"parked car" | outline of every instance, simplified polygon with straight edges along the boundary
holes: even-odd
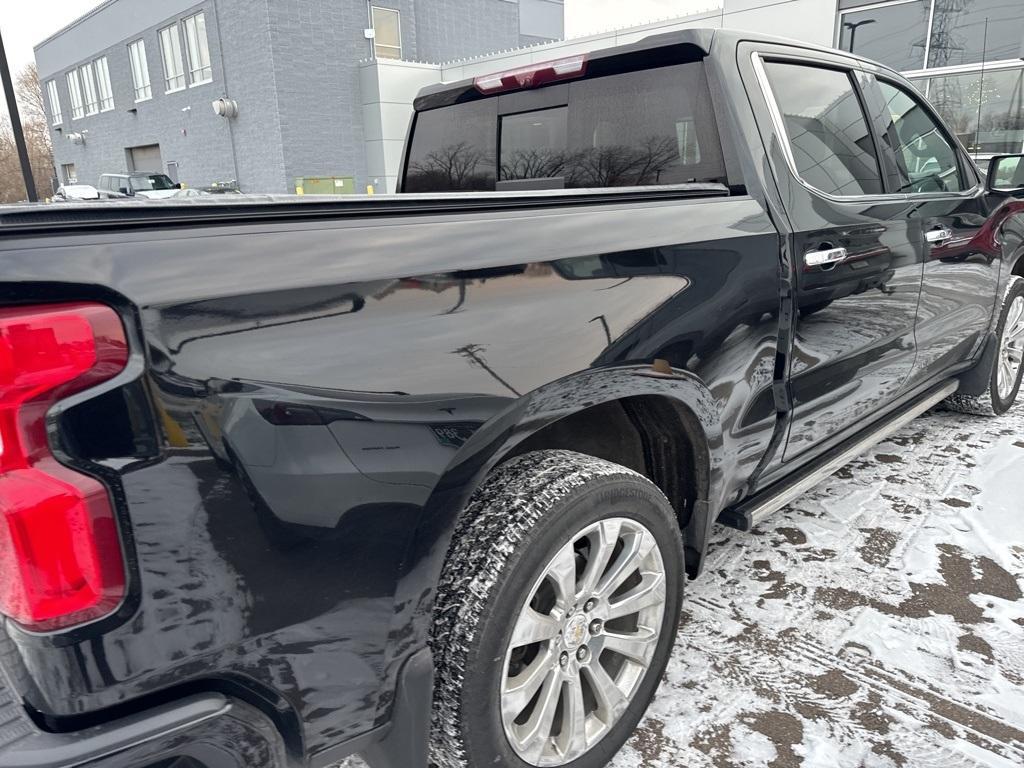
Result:
[[[596,53],[431,88],[418,98],[398,197],[232,198],[134,205],[0,208],[0,345],[7,370],[0,380],[0,613],[0,663],[13,687],[0,713],[0,764],[156,768],[327,766],[358,752],[374,767],[603,766],[631,734],[657,688],[676,636],[686,578],[699,578],[716,521],[745,531],[921,412],[938,405],[989,416],[1005,413],[1019,396],[1024,334],[1024,198],[997,168],[987,183],[934,111],[898,73],[847,53],[721,30],[687,30]]]
[[[100,196],[96,188],[90,185],[80,184],[66,184],[58,187],[54,194],[54,200],[64,201],[85,200],[98,200]]]
[[[208,186],[201,189],[212,194],[242,194],[236,179],[231,181],[215,182]]]
[[[131,197],[136,196],[151,199],[164,199],[174,196],[175,191],[180,190],[181,185],[172,181],[167,175],[160,173],[133,173],[102,174],[97,185],[100,193],[106,197]]]
[[[173,194],[169,195],[167,199],[210,198],[212,194],[202,189],[194,188],[178,188]]]

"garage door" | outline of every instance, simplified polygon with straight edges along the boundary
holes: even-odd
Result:
[[[159,173],[163,172],[163,166],[159,144],[153,144],[128,148],[127,153],[130,167],[130,171],[138,172]]]

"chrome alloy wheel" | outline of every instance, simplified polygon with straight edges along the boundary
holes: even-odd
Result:
[[[1001,341],[998,360],[997,385],[999,397],[1004,400],[1010,397],[1016,384],[1024,358],[1024,296],[1018,296],[1011,305],[1008,312]]]
[[[662,555],[653,534],[642,524],[632,519],[611,517],[588,526],[563,545],[545,567],[520,610],[505,654],[500,697],[501,717],[506,737],[519,758],[534,766],[561,766],[574,760],[598,743],[619,720],[638,690],[655,653],[664,616],[666,599],[666,576]]]

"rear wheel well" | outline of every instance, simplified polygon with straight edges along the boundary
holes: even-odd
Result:
[[[1011,273],[1013,275],[1024,277],[1024,254],[1018,255],[1018,257]]]
[[[696,417],[684,406],[669,397],[646,395],[625,398],[594,405],[551,423],[520,443],[509,457],[537,450],[564,449],[593,456],[622,465],[642,474],[661,489],[673,506],[684,538],[687,571],[694,576],[699,565],[700,551],[688,545],[685,532],[699,500],[706,499],[709,479],[708,455],[705,437]]]

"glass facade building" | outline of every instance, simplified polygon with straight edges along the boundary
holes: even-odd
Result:
[[[835,35],[836,47],[875,59],[903,72],[946,119],[970,153],[980,160],[995,154],[1024,153],[1024,0],[840,0]]]

